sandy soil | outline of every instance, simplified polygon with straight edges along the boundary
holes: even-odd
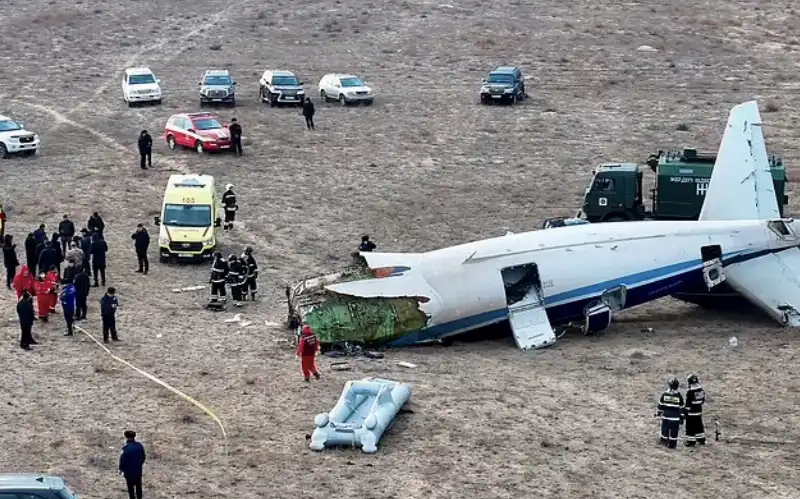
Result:
[[[115,468],[123,429],[136,428],[150,453],[145,480],[147,497],[470,498],[534,497],[605,498],[799,498],[796,448],[800,438],[797,335],[760,318],[720,316],[669,301],[626,313],[603,338],[568,337],[544,352],[520,353],[509,338],[388,352],[385,361],[356,361],[350,373],[329,372],[327,359],[320,360],[324,380],[304,387],[284,329],[261,325],[284,319],[283,281],[334,269],[367,231],[384,251],[417,251],[537,226],[545,216],[573,213],[594,164],[611,159],[641,161],[658,148],[690,145],[716,149],[729,106],[756,97],[762,101],[768,147],[782,154],[795,177],[800,160],[795,131],[800,15],[787,1],[569,2],[393,2],[212,0],[152,2],[77,1],[77,8],[52,0],[8,0],[2,3],[0,109],[40,133],[45,144],[39,157],[0,162],[0,188],[18,244],[41,221],[54,228],[63,212],[82,222],[97,209],[108,223],[109,283],[119,289],[121,343],[113,352],[208,404],[226,424],[228,444],[210,418],[171,393],[118,364],[85,336],[66,341],[59,321],[34,328],[42,343],[32,354],[18,349],[12,294],[3,292],[0,361],[0,470],[58,473],[87,498],[125,497]],[[262,301],[242,313],[256,324],[241,330],[202,310],[204,292],[173,294],[173,286],[205,283],[208,268],[153,264],[150,276],[135,275],[131,230],[157,213],[167,175],[181,171],[204,172],[237,186],[243,224],[221,244],[226,254],[253,245],[262,267]],[[196,81],[204,69],[230,68],[239,81],[239,108],[219,114],[238,117],[250,140],[244,160],[170,152],[157,136],[153,172],[140,173],[134,142],[140,128],[159,133],[170,113],[197,110]],[[312,454],[305,439],[315,414],[333,406],[346,379],[376,374],[413,383],[412,414],[401,415],[374,457],[347,450]],[[258,75],[267,68],[290,68],[313,85],[329,70],[361,73],[380,93],[373,108],[318,106],[318,131],[307,133],[297,109],[270,109],[256,102]],[[667,378],[697,372],[710,394],[707,423],[720,419],[725,437],[703,449],[669,453],[656,445],[655,399]],[[518,62],[528,72],[531,100],[516,108],[478,106],[478,81],[494,64]],[[149,65],[164,82],[163,106],[129,109],[120,101],[119,70],[133,64]],[[91,296],[89,332],[99,334],[97,294]],[[395,366],[400,359],[420,365],[412,371]],[[733,334],[740,339],[737,350],[726,345]],[[657,52],[636,51],[645,43]],[[794,207],[800,192],[790,189]]]

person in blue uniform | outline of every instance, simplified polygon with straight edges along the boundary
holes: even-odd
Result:
[[[119,341],[116,330],[115,315],[119,305],[117,297],[115,296],[116,292],[115,288],[113,286],[108,288],[107,292],[103,296],[100,301],[102,327],[104,342],[108,343],[110,334],[112,341]]]
[[[67,329],[65,336],[73,336],[74,333],[73,326],[75,318],[76,300],[76,290],[74,285],[68,281],[64,286],[60,294],[60,299]]]
[[[135,440],[136,436],[136,432],[132,430],[125,430],[124,435],[126,442],[122,448],[119,463],[119,473],[125,477],[129,499],[143,499],[142,486],[143,466],[146,461],[146,454],[144,446],[139,442]]]
[[[677,378],[674,378],[668,382],[668,390],[662,393],[659,399],[657,416],[660,416],[662,422],[661,427],[660,442],[669,448],[673,449],[677,447],[679,429],[682,421],[684,406],[684,399],[679,391],[679,382]]]
[[[698,376],[692,374],[687,377],[688,387],[685,398],[685,407],[684,411],[686,425],[685,430],[685,445],[691,447],[697,444],[705,445],[706,441],[703,420],[703,407],[705,400],[705,393],[700,384]]]

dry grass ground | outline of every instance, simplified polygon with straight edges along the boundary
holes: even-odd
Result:
[[[59,321],[34,328],[42,343],[32,354],[18,349],[11,292],[3,294],[0,360],[0,469],[61,474],[87,498],[125,497],[115,467],[123,429],[136,428],[150,453],[145,482],[148,497],[258,498],[488,498],[545,496],[571,498],[800,498],[796,453],[799,440],[798,335],[759,318],[720,316],[668,301],[625,314],[603,338],[566,338],[548,350],[522,354],[506,339],[389,352],[384,361],[359,361],[351,373],[331,373],[322,359],[323,380],[304,387],[283,330],[262,324],[284,319],[282,281],[336,268],[366,230],[385,251],[422,250],[537,226],[543,217],[573,212],[594,164],[611,159],[642,161],[657,147],[691,145],[715,149],[730,105],[756,97],[762,101],[768,147],[783,154],[794,178],[800,164],[796,105],[800,18],[793,2],[779,0],[595,2],[536,1],[454,2],[197,0],[193,2],[9,0],[2,2],[0,112],[19,118],[43,137],[43,152],[37,158],[2,161],[0,188],[18,244],[41,221],[54,227],[64,212],[82,221],[96,209],[107,219],[110,254],[109,283],[119,289],[121,343],[114,352],[211,406],[228,427],[227,457],[219,430],[200,411],[115,362],[86,338],[64,339]],[[205,282],[208,268],[153,264],[150,276],[135,275],[130,231],[157,213],[168,174],[181,171],[206,172],[237,186],[244,226],[222,240],[226,254],[252,244],[262,265],[263,301],[243,311],[256,325],[241,330],[202,310],[204,293],[172,294],[171,287]],[[240,83],[237,115],[251,141],[243,160],[169,152],[157,136],[153,172],[139,173],[134,142],[140,128],[159,132],[170,113],[197,110],[196,81],[205,68],[230,67]],[[378,375],[412,382],[412,413],[399,418],[374,457],[347,450],[312,454],[305,439],[315,414],[333,406],[346,378]],[[288,68],[312,83],[329,70],[362,73],[380,94],[372,108],[318,107],[318,131],[307,134],[297,110],[268,108],[256,103],[257,77],[266,68]],[[730,441],[671,453],[657,446],[653,403],[668,376],[698,372],[710,393],[708,423],[719,417]],[[477,106],[478,81],[494,63],[517,62],[529,73],[532,99],[523,106],[509,108]],[[134,64],[149,65],[163,81],[166,102],[160,107],[127,109],[120,100],[119,70]],[[92,295],[87,329],[99,334],[97,294]],[[395,367],[397,359],[419,364],[413,371]],[[740,339],[736,351],[726,347],[732,334]],[[636,51],[644,43],[658,52]],[[790,189],[794,207],[800,192]]]

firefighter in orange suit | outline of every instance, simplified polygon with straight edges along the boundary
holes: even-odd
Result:
[[[36,301],[37,315],[40,320],[47,321],[50,312],[52,291],[53,290],[52,285],[46,278],[45,273],[40,273],[34,285],[34,293],[36,297]]]
[[[56,266],[51,266],[50,270],[46,273],[45,279],[50,285],[49,304],[49,313],[55,313],[59,299],[59,288],[60,280]]]
[[[301,361],[301,369],[306,382],[310,382],[310,376],[312,375],[317,379],[321,378],[316,368],[315,361],[316,355],[319,349],[319,344],[316,336],[307,324],[303,324],[300,338],[298,344],[296,355],[300,357]]]

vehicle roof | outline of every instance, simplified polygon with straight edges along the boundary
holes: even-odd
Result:
[[[341,79],[353,78],[360,79],[360,77],[356,75],[343,73],[332,73],[325,76],[333,76],[338,78]]]
[[[605,171],[628,172],[637,172],[640,170],[640,166],[635,163],[605,163],[597,166],[597,171]]]
[[[206,70],[204,75],[220,75],[220,76],[224,75],[226,76],[230,74],[228,70]]]
[[[39,474],[13,473],[0,473],[0,491],[4,490],[15,489],[44,490],[59,490],[64,488],[65,484],[62,478],[55,476],[51,476]]]
[[[176,117],[183,117],[192,120],[204,118],[217,118],[217,115],[211,112],[206,111],[204,112],[182,113],[177,113],[172,115],[169,119]]]
[[[11,118],[4,115],[0,115],[0,120],[11,120]]]
[[[287,70],[268,70],[264,72],[268,72],[270,73],[274,76],[294,76],[296,75],[292,72]]]
[[[148,74],[152,73],[152,72],[149,67],[131,67],[133,68],[128,68],[124,71],[128,74]]]
[[[512,73],[519,70],[519,66],[499,66],[492,70],[492,73]]]
[[[214,191],[214,177],[210,175],[198,174],[174,174],[169,177],[165,191],[165,201],[173,198],[173,194],[177,194],[178,199],[185,194],[186,190],[190,189],[197,195],[212,195]]]

